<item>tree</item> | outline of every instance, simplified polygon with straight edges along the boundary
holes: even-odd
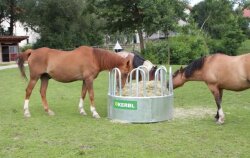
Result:
[[[250,1],[246,0],[236,0],[233,2],[239,6],[235,9],[235,13],[237,14],[238,18],[239,25],[244,34],[246,35],[249,40],[250,37],[250,27],[249,29],[250,18],[248,17],[244,17],[243,15],[244,9],[250,9]]]
[[[226,53],[232,55],[236,55],[236,50],[244,40],[244,35],[242,30],[239,24],[239,18],[233,9],[233,5],[232,1],[226,0],[205,0],[194,6],[191,12],[191,15],[198,24],[199,27],[203,30],[210,36],[212,40],[208,41],[208,45],[211,53],[217,52],[221,52]]]
[[[97,45],[102,43],[103,37],[101,32],[99,31],[100,21],[96,20],[96,16],[93,14],[89,14],[86,8],[88,4],[86,1],[80,0],[71,0],[73,1],[63,0],[58,1],[50,0],[22,0],[22,6],[25,13],[20,20],[25,24],[31,28],[36,32],[40,34],[40,38],[37,42],[34,47],[41,47],[45,46],[53,48],[64,49],[72,49],[81,45]]]
[[[167,32],[174,29],[179,19],[183,17],[184,13],[184,2],[176,0],[135,0],[131,1],[131,0],[127,1],[121,0],[92,0],[93,5],[98,15],[106,20],[106,28],[111,32],[118,32],[116,31],[125,32],[133,32],[137,31],[139,35],[140,45],[141,50],[145,49],[144,48],[143,36],[143,32],[150,34],[160,30]]]
[[[1,32],[2,34],[13,35],[14,25],[15,23],[18,19],[21,14],[22,11],[20,7],[19,6],[19,1],[17,0],[0,0],[0,24]],[[2,23],[5,21],[9,23],[9,26],[7,31],[5,31],[3,29]]]

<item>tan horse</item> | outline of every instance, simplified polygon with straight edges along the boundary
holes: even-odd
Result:
[[[45,48],[41,48],[34,50],[28,50],[18,56],[17,62],[21,72],[22,76],[27,78],[25,74],[24,67],[24,61],[28,60],[29,69],[30,73],[30,80],[26,89],[26,93],[24,105],[24,117],[30,117],[29,106],[29,99],[33,89],[39,78],[41,81],[41,85],[40,90],[42,101],[43,106],[46,112],[50,115],[54,115],[54,113],[48,106],[46,98],[46,92],[48,84],[49,79],[51,78],[63,83],[72,82],[78,80],[83,80],[82,90],[82,94],[80,98],[79,106],[80,114],[86,115],[83,102],[88,90],[91,105],[90,107],[93,117],[100,118],[99,114],[96,111],[94,100],[93,80],[97,77],[100,71],[107,70],[111,70],[115,67],[119,68],[121,72],[122,80],[122,87],[125,84],[128,73],[132,70],[129,58],[124,59],[116,54],[102,49],[93,48],[85,46],[83,46],[71,51],[62,51],[53,49]]]
[[[185,68],[181,68],[173,74],[173,87],[176,88],[182,86],[185,82],[190,81],[204,81],[207,85],[213,95],[218,108],[217,113],[215,117],[218,124],[224,123],[224,114],[221,106],[223,91],[223,89],[234,91],[241,91],[250,88],[250,53],[245,55],[235,56],[230,56],[222,54],[218,54],[212,55],[198,59],[193,62]]]

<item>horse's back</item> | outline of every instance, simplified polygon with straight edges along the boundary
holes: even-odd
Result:
[[[216,54],[214,55],[208,56],[206,59],[206,63],[204,66],[203,70],[204,74],[204,79],[208,81],[207,82],[216,84],[220,85],[220,87],[224,89],[235,90],[243,90],[250,87],[250,54],[246,54],[237,56],[230,56],[223,54]]]
[[[83,75],[82,70],[83,72],[83,67],[84,65],[88,65],[91,60],[90,57],[89,58],[90,50],[88,47],[84,47],[78,48],[72,51],[64,51],[43,47],[45,48],[40,48],[32,51],[32,52],[28,60],[28,63],[31,70],[35,75],[41,75],[45,73],[46,73],[52,78],[59,81],[64,82],[68,82],[82,79]],[[86,58],[90,59],[90,60],[85,60],[85,58]],[[82,51],[85,50],[84,52]]]

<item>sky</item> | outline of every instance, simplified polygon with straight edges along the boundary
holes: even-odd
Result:
[[[189,0],[190,3],[192,7],[193,6],[201,1],[204,1],[202,0]]]

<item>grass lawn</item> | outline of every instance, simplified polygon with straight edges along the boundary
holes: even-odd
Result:
[[[250,40],[246,40],[241,44],[241,48],[240,46],[237,51],[239,55],[240,54],[250,53]]]
[[[107,72],[101,73],[95,82],[95,97],[97,109],[102,119],[93,119],[90,114],[88,97],[85,103],[88,115],[83,117],[78,114],[78,104],[81,88],[81,81],[65,84],[51,80],[48,87],[47,98],[51,108],[56,114],[55,116],[47,116],[42,107],[39,91],[40,81],[36,86],[31,97],[30,106],[31,118],[27,119],[23,117],[23,106],[25,90],[27,83],[20,76],[18,69],[9,69],[0,71],[0,157],[7,158],[14,158],[18,157],[25,158],[30,157],[34,158],[77,157],[105,157],[109,158],[118,157],[140,157],[147,158],[163,157],[192,158],[196,157],[219,158],[239,158],[250,157],[250,91],[248,90],[241,92],[233,92],[225,91],[222,105],[226,116],[225,125],[217,125],[213,119],[214,115],[207,115],[203,117],[176,118],[172,120],[158,123],[142,124],[128,124],[112,123],[107,117],[107,99],[108,77]],[[214,110],[214,114],[216,113],[216,106],[212,96],[204,83],[198,82],[191,82],[186,84],[181,88],[174,90],[174,104],[175,108],[184,108],[188,110],[195,108],[209,108]]]

